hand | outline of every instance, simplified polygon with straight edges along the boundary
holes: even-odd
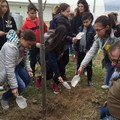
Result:
[[[105,101],[103,105],[106,106],[107,106],[107,101]]]
[[[74,51],[76,57],[77,55],[78,57],[78,52],[76,51]]]
[[[58,80],[59,82],[63,83],[64,81],[62,77],[60,76],[59,75]]]
[[[8,34],[2,31],[0,31],[0,36],[6,36],[4,35]]]
[[[17,97],[19,95],[18,90],[18,88],[13,89],[11,90],[13,95]]]
[[[75,37],[73,37],[72,40],[73,43],[75,43],[79,40]]]
[[[80,75],[83,73],[83,68],[81,67],[79,67],[78,72],[79,76]]]
[[[39,48],[40,48],[40,43],[36,43],[36,47]]]
[[[29,71],[28,73],[30,77],[33,77],[33,72]]]

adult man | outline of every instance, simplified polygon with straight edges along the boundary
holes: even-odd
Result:
[[[109,90],[109,93],[107,101],[107,106],[110,113],[115,119],[116,120],[120,120],[120,75],[118,76],[117,77],[117,78],[113,80],[112,84]],[[120,41],[115,42],[111,47],[110,46],[109,53],[112,63],[112,65],[116,67],[116,71],[117,71],[119,75],[120,73]]]

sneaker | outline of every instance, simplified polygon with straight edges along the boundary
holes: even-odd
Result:
[[[102,85],[101,88],[104,89],[109,89],[109,86],[107,85]]]
[[[88,86],[93,86],[93,82],[92,81],[88,81]]]
[[[54,83],[53,86],[54,94],[59,94],[59,88],[58,84]]]
[[[86,72],[85,70],[84,75],[87,76],[87,71]]]
[[[6,100],[1,99],[1,105],[4,110],[7,110],[9,107],[8,101]]]
[[[4,89],[3,86],[0,86],[0,90],[3,90]]]
[[[39,77],[35,80],[35,85],[37,89],[38,87],[38,90],[41,86],[41,77]]]

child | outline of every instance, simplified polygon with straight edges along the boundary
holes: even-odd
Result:
[[[10,29],[17,30],[16,24],[14,19],[11,15],[10,17],[10,10],[8,2],[5,0],[0,0],[0,50],[2,48],[3,44],[7,41],[6,36],[7,33]]]
[[[28,48],[30,48],[30,46],[35,44],[36,42],[36,38],[34,32],[31,30],[27,29],[27,30],[22,31],[20,35],[20,40],[18,37],[15,31],[14,30],[10,30],[7,35],[7,41],[3,46],[0,52],[0,85],[2,85],[6,82],[8,82],[10,89],[3,94],[2,97],[1,101],[1,105],[3,109],[8,109],[9,107],[8,101],[11,97],[19,95],[28,85],[30,81],[30,77],[34,76],[33,75],[32,70],[30,66],[29,62],[27,58],[28,54]],[[23,63],[23,64],[21,63],[22,61]]]
[[[30,4],[28,6],[28,12],[27,10],[28,16],[29,17],[27,17],[25,22],[24,23],[22,27],[23,30],[28,29],[29,29],[33,30],[36,36],[36,42],[39,43],[40,43],[40,39],[39,24],[39,20],[37,16],[37,11],[36,7]],[[37,62],[37,57],[40,53],[39,47],[38,49],[35,45],[31,47],[30,52],[30,64],[33,71],[33,74],[35,74],[35,66]],[[47,32],[47,26],[44,21],[43,25],[44,23],[44,32]]]
[[[89,12],[84,12],[82,16],[82,21],[83,25],[79,28],[78,32],[82,32],[85,34],[81,36],[83,37],[75,44],[75,50],[77,53],[77,71],[79,67],[87,52],[90,48],[92,46],[95,34],[95,31],[92,25],[93,17],[91,13]],[[90,87],[92,84],[92,61],[90,61],[88,65],[86,67],[87,72],[88,84]]]
[[[9,6],[8,1],[4,0],[0,0],[0,51],[2,47],[7,40],[6,37],[7,32],[11,29],[17,30],[17,27],[14,19],[11,15],[10,17],[10,10]],[[0,90],[3,90],[3,86],[0,86]]]
[[[112,12],[108,14],[108,16],[110,20],[112,29],[114,30],[114,33],[116,37],[120,37],[120,24],[117,18],[118,16],[119,15],[115,12]]]
[[[82,73],[84,69],[96,54],[98,52],[99,48],[103,51],[104,59],[104,67],[106,68],[105,81],[105,85],[101,86],[103,89],[108,89],[109,87],[109,81],[114,71],[114,67],[111,64],[110,57],[109,59],[108,51],[111,45],[116,42],[117,38],[114,36],[114,32],[111,28],[111,26],[109,18],[106,16],[103,15],[99,17],[95,20],[94,27],[94,28],[96,32],[95,40],[92,46],[81,63],[81,64],[78,70],[78,74],[81,74]]]
[[[50,36],[46,38],[45,42],[45,46],[46,50],[45,49],[46,56],[45,54],[46,62],[46,75],[47,75],[46,77],[48,80],[53,78],[54,82],[53,87],[54,93],[57,94],[59,93],[59,88],[58,86],[61,81],[61,83],[65,80],[63,79],[64,75],[64,63],[63,65],[64,61],[61,58],[63,55],[65,51],[65,47],[66,37],[67,35],[66,34],[67,30],[66,32],[66,27],[62,25],[61,25],[57,27],[54,32],[47,33],[46,37],[47,36]]]

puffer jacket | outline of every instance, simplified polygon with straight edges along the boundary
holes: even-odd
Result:
[[[11,89],[17,88],[18,86],[15,73],[15,69],[18,64],[23,60],[24,62],[25,67],[27,71],[32,71],[32,70],[29,63],[27,55],[28,55],[28,49],[24,49],[24,51],[22,51],[20,50],[21,46],[20,41],[15,31],[14,30],[10,30],[7,35],[7,41],[3,46],[0,52],[0,85],[2,85],[5,83],[3,82],[8,82],[10,86]],[[21,52],[23,53],[21,57]]]

